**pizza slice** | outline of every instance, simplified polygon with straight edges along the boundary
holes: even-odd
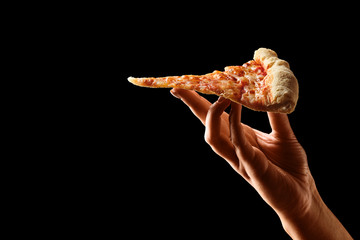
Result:
[[[288,114],[294,111],[298,98],[298,82],[287,62],[278,58],[276,53],[272,50],[264,48],[260,48],[254,52],[254,59],[240,66],[231,66],[225,67],[225,71],[215,71],[211,73],[203,75],[188,75],[153,78],[137,78],[129,77],[128,80],[132,83],[139,86],[155,88],[179,88],[193,90],[207,94],[214,94],[234,101],[254,110],[259,111],[286,113]]]

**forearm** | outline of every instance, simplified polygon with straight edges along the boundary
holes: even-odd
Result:
[[[326,205],[321,198],[319,194],[316,189],[313,194],[311,204],[307,211],[301,216],[294,216],[290,214],[279,214],[282,223],[285,230],[293,239],[298,240],[308,240],[312,239],[323,240],[351,240],[353,239],[344,227],[336,217]]]

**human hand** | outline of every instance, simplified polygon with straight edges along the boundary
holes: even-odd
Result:
[[[306,153],[295,137],[286,114],[268,113],[269,120],[272,132],[267,134],[241,123],[241,105],[221,97],[213,105],[194,91],[179,89],[172,89],[171,93],[184,102],[206,127],[205,134],[205,140],[217,154],[226,160],[231,166],[238,173],[257,191],[267,204],[271,206],[279,216],[285,229],[292,237],[299,236],[299,240],[309,232],[309,236],[314,237],[315,228],[307,225],[309,221],[325,226],[330,223],[320,222],[320,213],[327,209],[316,189],[315,183],[308,167]],[[342,226],[335,217],[332,223],[336,222],[335,226]],[[231,111],[228,115],[224,110],[231,105]],[[330,209],[324,220],[330,219]],[[320,239],[329,239],[318,237],[321,235],[315,235]]]
[[[305,152],[297,140],[291,128],[286,114],[268,113],[269,120],[273,131],[269,134],[259,131],[241,123],[241,110],[242,106],[221,97],[212,105],[205,99],[200,96],[195,92],[179,89],[173,89],[172,94],[178,97],[187,105],[206,127],[205,136],[206,141],[218,155],[224,158],[232,167],[236,171],[258,191],[260,195],[275,211],[279,212],[302,211],[309,202],[311,188],[313,185],[313,180],[309,171]],[[231,104],[231,111],[229,116],[224,110]]]

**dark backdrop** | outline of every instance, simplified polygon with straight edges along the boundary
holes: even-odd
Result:
[[[289,115],[292,127],[299,141],[307,152],[309,165],[321,195],[326,203],[354,237],[357,230],[354,218],[359,215],[357,186],[359,181],[357,177],[359,131],[357,110],[358,88],[358,68],[356,60],[358,49],[355,32],[343,25],[352,21],[347,14],[342,20],[329,13],[324,17],[318,17],[315,10],[310,8],[297,15],[281,11],[269,12],[264,6],[261,13],[239,11],[233,6],[210,6],[207,10],[172,6],[165,10],[154,11],[154,6],[143,6],[139,8],[130,5],[122,8],[120,13],[113,10],[101,14],[101,24],[96,26],[95,49],[89,48],[89,59],[94,59],[96,63],[86,70],[94,75],[84,86],[91,86],[86,93],[89,97],[85,136],[90,143],[84,150],[91,160],[82,162],[78,185],[88,200],[83,203],[89,205],[89,218],[103,219],[108,233],[142,235],[172,239],[178,236],[186,238],[193,236],[223,236],[216,239],[240,239],[244,235],[252,236],[244,239],[262,239],[265,233],[269,239],[290,239],[284,231],[277,216],[251,187],[222,159],[216,155],[204,141],[204,128],[184,104],[169,93],[169,89],[150,89],[137,87],[127,82],[127,77],[166,76],[188,74],[203,74],[232,65],[240,65],[252,59],[254,51],[260,47],[270,48],[276,51],[279,57],[288,61],[299,82],[300,96],[295,112]],[[243,108],[243,122],[251,126],[266,132],[270,131],[266,113],[256,112]],[[217,100],[212,96],[204,96],[211,101]]]

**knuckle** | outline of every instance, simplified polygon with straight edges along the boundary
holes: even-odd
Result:
[[[219,109],[218,104],[214,104],[212,105],[211,105],[208,111],[208,115],[219,115],[223,112]]]
[[[210,145],[211,145],[212,142],[212,138],[208,135],[210,134],[205,133],[204,138],[206,143]]]
[[[216,145],[218,141],[218,140],[209,134],[205,133],[205,134],[204,138],[206,143],[210,145]]]

